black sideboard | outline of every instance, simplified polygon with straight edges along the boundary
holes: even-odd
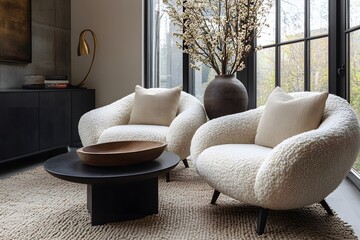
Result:
[[[0,95],[0,163],[45,151],[68,146],[80,146],[81,142],[78,133],[78,123],[81,116],[86,112],[95,108],[95,89],[56,89],[34,90],[12,89],[1,89]]]

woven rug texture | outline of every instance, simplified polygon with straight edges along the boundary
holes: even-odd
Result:
[[[301,209],[286,211],[269,211],[265,234],[258,236],[255,231],[259,208],[245,205],[240,202],[221,194],[216,205],[211,205],[210,201],[213,191],[196,173],[193,166],[187,169],[180,163],[171,173],[171,182],[167,183],[164,177],[159,178],[159,214],[149,216],[136,220],[107,224],[99,226],[91,226],[91,219],[86,207],[86,185],[68,182],[55,178],[49,174],[41,167],[28,171],[0,181],[0,240],[8,240],[29,239],[35,240],[46,239],[77,239],[177,239],[301,239],[357,239],[351,227],[336,216],[329,216],[319,203]]]

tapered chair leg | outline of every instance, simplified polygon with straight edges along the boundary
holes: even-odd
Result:
[[[220,194],[220,192],[215,189],[211,200],[211,204],[214,205],[216,202]]]
[[[188,162],[187,159],[184,159],[182,160],[185,167],[185,168],[189,168]]]
[[[320,203],[322,206],[326,211],[329,215],[334,215],[334,214],[329,206],[325,200],[324,198]]]
[[[185,168],[189,168],[188,162],[187,159],[183,159],[182,161],[184,164]],[[169,171],[166,175],[166,182],[170,182],[170,173]]]
[[[256,230],[258,234],[258,235],[262,235],[264,232],[266,224],[268,212],[268,209],[260,208],[260,211],[258,219],[257,230]]]

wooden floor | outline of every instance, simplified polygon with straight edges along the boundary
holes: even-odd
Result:
[[[357,237],[360,238],[360,192],[350,180],[345,179],[342,183],[333,193],[329,195],[326,199],[331,208],[346,222],[350,224],[353,228]]]
[[[345,179],[342,183],[333,193],[329,195],[326,199],[331,208],[346,222],[352,226],[354,230],[357,237],[360,238],[360,191],[354,186],[350,180]],[[13,175],[42,165],[44,160],[50,156],[42,156],[44,157],[29,158],[19,161],[4,165],[0,165],[0,180],[7,178]]]

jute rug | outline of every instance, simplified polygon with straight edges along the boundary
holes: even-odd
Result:
[[[209,204],[213,190],[197,176],[193,168],[185,169],[181,163],[177,168],[172,171],[172,180],[169,184],[161,177],[159,184],[159,214],[132,221],[115,223],[92,227],[90,223],[90,217],[86,209],[86,186],[57,179],[45,172],[41,166],[37,168],[0,181],[0,239],[4,240],[31,239],[35,240],[44,239],[259,239],[356,239],[351,228],[337,216],[330,216],[317,204],[297,210],[287,211],[270,211],[265,234],[259,237],[255,231],[258,212],[258,208],[245,205],[221,194],[216,206]]]

